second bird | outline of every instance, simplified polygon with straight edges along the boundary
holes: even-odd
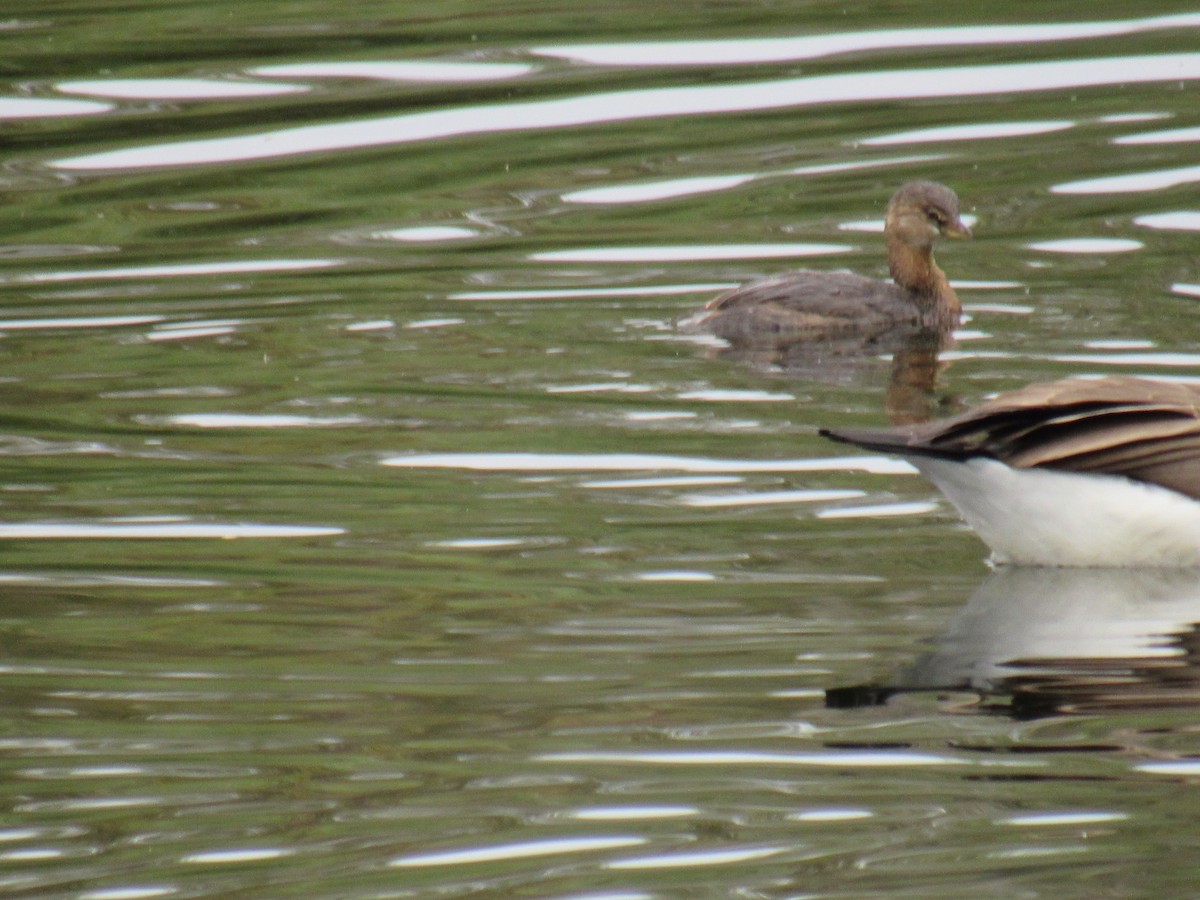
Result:
[[[897,190],[887,206],[884,232],[892,283],[842,271],[797,270],[745,285],[715,297],[697,314],[681,324],[713,333],[736,345],[761,342],[816,341],[849,337],[883,336],[890,332],[922,330],[948,332],[958,323],[962,308],[957,296],[933,256],[934,243],[941,237],[971,237],[970,228],[961,220],[958,197],[950,187],[932,181],[918,180],[905,183]]]

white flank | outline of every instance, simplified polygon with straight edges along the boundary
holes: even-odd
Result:
[[[1200,566],[1200,503],[1174,491],[1118,476],[1073,473],[1044,469],[1014,469],[998,461],[979,457],[963,462],[918,457],[910,460],[928,478],[933,481],[992,550],[994,562],[1025,565],[1093,567],[1174,566]]]

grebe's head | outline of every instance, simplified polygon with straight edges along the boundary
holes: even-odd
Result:
[[[939,237],[971,238],[971,229],[961,220],[958,198],[954,191],[945,185],[931,181],[918,180],[905,183],[894,194],[888,204],[885,223],[885,234],[907,244],[919,247],[930,247]]]

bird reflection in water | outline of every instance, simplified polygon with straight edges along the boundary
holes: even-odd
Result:
[[[883,682],[829,689],[825,704],[832,709],[881,705],[900,693],[962,691],[977,692],[985,710],[1001,710],[1018,719],[1033,719],[1052,715],[1123,711],[1200,705],[1200,569],[1062,569],[1029,567],[999,569],[983,582],[928,651],[894,677]]]

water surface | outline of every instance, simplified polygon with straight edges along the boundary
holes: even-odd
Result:
[[[1033,4],[976,12],[914,2],[888,13],[829,5],[577,8],[433,3],[13,6],[0,31],[7,63],[0,103],[7,130],[0,308],[7,424],[0,436],[2,674],[0,892],[29,897],[503,897],[507,898],[1181,896],[1194,892],[1196,582],[1191,573],[989,572],[983,547],[909,466],[822,442],[818,425],[880,424],[899,411],[935,417],[1029,380],[1116,372],[1198,379],[1194,92],[1200,82],[1199,17],[1165,5]],[[939,251],[970,313],[952,349],[924,371],[936,384],[899,382],[888,360],[800,373],[681,332],[672,323],[727,286],[799,265],[882,274],[881,208],[897,183],[918,176],[951,183],[970,212],[976,237]]]

